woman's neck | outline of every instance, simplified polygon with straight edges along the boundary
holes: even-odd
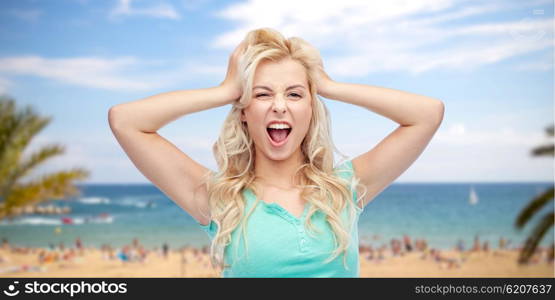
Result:
[[[255,175],[262,183],[282,188],[283,189],[291,189],[301,182],[295,176],[295,172],[303,162],[303,156],[300,148],[288,158],[284,160],[278,161],[272,160],[268,158],[262,153],[260,151],[256,151],[255,164]]]

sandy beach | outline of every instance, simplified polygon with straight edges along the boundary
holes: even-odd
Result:
[[[97,248],[73,248],[49,250],[45,248],[26,248],[9,246],[0,248],[0,277],[218,277],[218,273],[210,265],[206,247],[202,249],[193,248],[169,249],[164,253],[162,248],[149,250],[130,247],[126,249],[127,256],[123,255],[121,249]],[[361,277],[554,277],[554,268],[553,261],[549,261],[543,251],[534,256],[532,262],[526,265],[517,265],[518,249],[482,251],[465,251],[461,252],[454,250],[442,251],[408,251],[395,255],[389,250],[369,252],[367,248],[362,247],[360,254]]]

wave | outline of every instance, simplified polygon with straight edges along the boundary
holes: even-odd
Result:
[[[83,204],[91,205],[100,204],[110,204],[111,202],[109,198],[103,197],[82,197],[84,198],[79,198],[78,201],[79,202]]]
[[[1,225],[61,225],[62,223],[61,219],[57,218],[57,219],[52,218],[34,217],[23,217],[25,218],[16,219],[11,221],[5,220],[3,220],[0,224]]]
[[[101,217],[85,218],[84,221],[86,223],[106,224],[112,224],[114,220],[114,217],[112,216],[109,216],[105,217]]]
[[[86,217],[71,217],[55,218],[33,217],[25,217],[13,220],[12,221],[4,220],[0,222],[0,225],[31,225],[35,226],[46,225],[54,226],[65,225],[73,225],[92,224],[111,224],[115,221],[113,216],[105,216],[101,217],[93,216],[88,216]]]
[[[123,206],[128,206],[140,208],[147,208],[156,207],[156,204],[152,201],[137,201],[133,199],[126,198],[119,202],[113,204],[115,204]]]
[[[108,198],[104,197],[85,197],[78,199],[78,202],[83,204],[90,205],[106,205],[108,204],[122,206],[142,208],[151,208],[156,207],[156,204],[150,199],[154,197],[135,196],[133,197],[125,197],[119,201],[112,201]],[[145,200],[137,200],[139,199],[147,199]]]

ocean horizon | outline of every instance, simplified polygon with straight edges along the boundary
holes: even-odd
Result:
[[[406,234],[413,239],[426,239],[429,246],[441,249],[451,249],[461,239],[467,249],[471,246],[477,235],[481,242],[488,241],[491,248],[496,248],[501,237],[509,241],[508,247],[518,247],[522,244],[538,219],[554,209],[553,202],[532,219],[522,231],[516,230],[514,223],[519,212],[532,198],[552,186],[553,182],[504,182],[412,183],[393,183],[364,208],[359,221],[359,243],[367,245],[378,246],[389,243],[392,238],[401,238]],[[71,247],[78,236],[85,245],[98,247],[104,244],[120,247],[131,242],[136,238],[147,247],[159,247],[166,242],[173,248],[185,246],[203,247],[211,241],[195,220],[174,203],[152,184],[132,183],[116,184],[89,183],[76,185],[82,194],[67,199],[46,202],[40,205],[70,206],[72,213],[61,215],[26,215],[0,221],[0,238],[6,238],[13,245],[39,247],[57,246],[61,243]],[[553,243],[553,227],[539,245],[546,246]],[[476,204],[469,202],[472,188],[476,193]]]

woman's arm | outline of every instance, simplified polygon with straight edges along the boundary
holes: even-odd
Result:
[[[109,120],[111,125],[119,129],[127,129],[134,130],[146,133],[154,133],[168,123],[188,114],[229,104],[236,100],[226,86],[221,85],[219,86],[201,89],[172,91],[159,94],[135,101],[119,104],[112,107],[109,112]]]
[[[353,166],[355,170],[355,174],[367,188],[367,193],[363,200],[362,206],[367,204],[412,165],[414,161],[418,158],[430,141],[442,122],[444,111],[443,101],[428,97],[392,89],[367,85],[335,82],[324,72],[322,67],[318,80],[318,93],[327,98],[341,101],[352,104],[358,105],[397,122],[399,126],[372,149],[353,159]]]
[[[202,181],[210,170],[193,160],[174,145],[156,132],[168,123],[182,116],[196,112],[232,103],[238,99],[242,93],[235,75],[236,60],[240,46],[230,57],[227,77],[219,86],[202,89],[176,91],[163,93],[135,101],[119,104],[110,108],[108,116],[109,122],[112,132],[123,149],[140,172],[177,204],[200,223],[204,225],[208,224],[210,220],[206,185]]]
[[[169,141],[157,133],[158,129],[181,116],[195,112],[231,103],[232,99],[223,86],[204,89],[179,91],[164,93],[132,102],[115,105],[109,111],[109,123],[113,133],[122,148],[133,163],[142,174],[169,197],[173,201],[201,224],[206,225],[209,221],[207,189],[201,185],[203,177],[209,173],[209,169],[195,161]]]
[[[398,90],[361,84],[335,82],[331,79],[326,85],[326,90],[320,94],[326,98],[340,101],[360,106],[392,120],[402,126],[423,125],[437,124],[443,119],[443,103],[439,100],[425,96],[410,93]]]

